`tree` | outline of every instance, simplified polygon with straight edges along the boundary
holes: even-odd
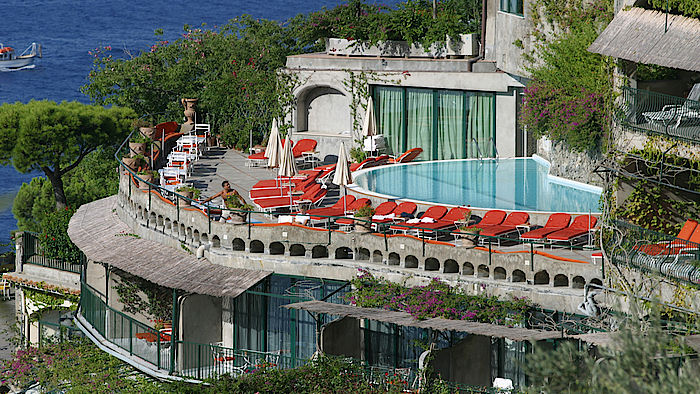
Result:
[[[97,48],[93,53],[95,58],[88,84],[81,88],[96,104],[113,104],[132,107],[139,115],[156,114],[164,120],[181,119],[183,110],[179,98],[198,98],[198,120],[206,113],[210,118],[209,122],[221,134],[225,144],[240,147],[247,146],[250,131],[258,143],[269,129],[273,117],[281,117],[283,110],[279,97],[288,89],[284,82],[285,75],[277,72],[285,65],[287,55],[300,52],[295,39],[288,28],[276,22],[244,16],[214,30],[185,27],[184,35],[174,42],[158,41],[149,51],[135,55],[127,53],[127,58],[120,58],[108,47]]]
[[[76,168],[87,155],[102,146],[115,146],[126,138],[135,114],[131,109],[118,107],[106,108],[74,102],[32,101],[28,103],[3,104],[0,108],[0,164],[6,165],[11,164],[20,172],[25,173],[37,170],[43,171],[52,187],[57,210],[66,208],[68,204],[64,187],[64,175]]]
[[[105,197],[116,194],[118,190],[118,175],[114,170],[118,164],[114,156],[114,149],[106,148],[99,148],[87,155],[74,170],[64,175],[63,181],[66,198],[72,208],[77,209],[83,204]],[[43,221],[55,208],[56,203],[51,184],[45,177],[35,177],[28,183],[23,184],[15,197],[12,209],[13,214],[17,220],[19,229],[25,231],[42,232],[44,225]]]

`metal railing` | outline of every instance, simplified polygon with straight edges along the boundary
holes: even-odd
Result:
[[[622,221],[615,221],[616,230],[606,241],[606,249],[612,263],[631,266],[645,272],[654,273],[662,276],[679,280],[696,285],[700,285],[700,244],[694,243],[687,240],[678,239],[672,236],[650,230]]]
[[[171,357],[171,336],[142,323],[110,307],[97,295],[95,290],[86,283],[81,282],[80,312],[87,322],[103,337],[113,344],[126,351],[132,356],[136,356],[160,369],[169,370]]]
[[[46,343],[56,342],[61,343],[65,341],[84,337],[83,333],[77,328],[40,320],[38,321],[39,331],[39,339],[38,343],[40,347]]]
[[[304,364],[306,360],[295,359],[279,352],[263,352],[247,350],[238,350],[216,344],[206,344],[182,341],[178,341],[178,350],[181,354],[180,376],[201,379],[228,374],[235,376],[258,371],[262,369],[290,369]]]
[[[80,258],[76,261],[59,258],[50,258],[46,257],[37,234],[31,232],[25,231],[22,236],[22,241],[23,251],[22,260],[23,264],[30,264],[79,274],[86,261],[85,255],[81,252],[79,254]]]
[[[619,122],[624,126],[633,130],[658,134],[673,138],[696,143],[700,143],[700,101],[644,90],[636,89],[629,87],[623,87],[621,107],[617,117]]]

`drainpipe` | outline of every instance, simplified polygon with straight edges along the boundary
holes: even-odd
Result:
[[[484,58],[485,54],[485,46],[486,24],[486,19],[487,7],[486,0],[482,0],[481,25],[481,29],[480,46],[479,55],[476,57],[467,61],[468,68],[468,72],[472,72],[472,67],[475,62]]]

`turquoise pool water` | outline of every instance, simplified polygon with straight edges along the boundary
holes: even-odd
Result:
[[[473,207],[548,212],[599,213],[600,188],[548,175],[550,165],[542,158],[514,158],[516,159],[462,160],[440,161],[378,167],[358,174],[353,182],[362,189],[396,198],[416,200],[455,205],[469,205]]]

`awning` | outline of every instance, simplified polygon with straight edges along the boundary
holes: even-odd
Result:
[[[133,231],[130,227],[120,220],[115,211],[118,196],[112,196],[81,206],[70,220],[68,234],[71,239],[90,260],[103,263],[165,287],[177,289],[192,293],[220,297],[225,296],[236,297],[271,274],[273,272],[233,268],[211,263],[204,258],[198,259],[193,255],[161,243],[127,235]]]
[[[668,30],[665,32],[666,20],[666,13],[634,7],[628,10],[620,11],[606,28],[590,46],[587,51],[639,63],[652,64],[685,70],[700,71],[700,19],[668,14]]]
[[[303,310],[313,313],[323,313],[338,316],[372,320],[395,324],[403,326],[430,329],[441,331],[451,331],[466,332],[470,334],[509,339],[517,341],[535,341],[562,337],[561,332],[537,330],[517,327],[509,327],[501,325],[439,318],[435,318],[424,320],[418,320],[412,317],[409,313],[331,303],[320,301],[308,301],[284,305],[283,308]]]

